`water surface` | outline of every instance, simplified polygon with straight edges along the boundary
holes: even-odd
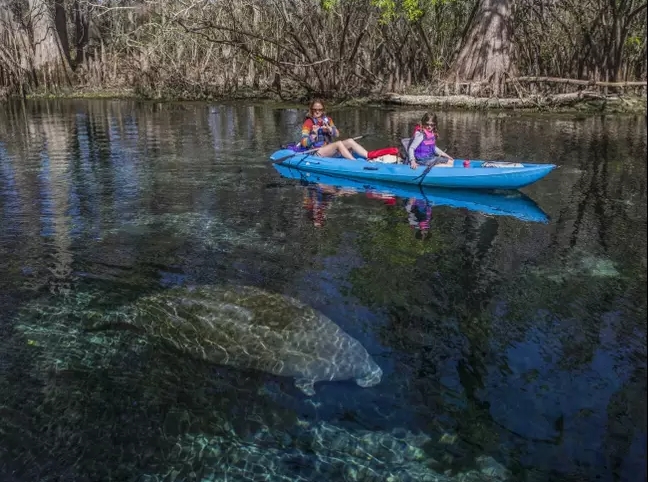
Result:
[[[183,103],[169,104],[85,100],[4,104],[0,108],[0,371],[0,479],[14,481],[179,480],[389,480],[439,480],[507,468],[513,481],[646,480],[646,117],[542,115],[440,112],[440,147],[455,157],[558,163],[560,168],[524,191],[523,201],[547,218],[531,220],[514,211],[502,215],[390,196],[282,177],[267,159],[272,150],[296,137],[304,110],[268,105]],[[91,334],[78,329],[87,318],[108,316],[145,295],[180,286],[228,283],[250,285],[295,297],[320,311],[361,343],[384,371],[381,384],[363,389],[351,381],[318,383],[314,397],[305,397],[288,378],[198,362],[131,333]],[[369,149],[399,144],[423,111],[364,107],[330,112],[345,135],[372,134],[361,141]]]

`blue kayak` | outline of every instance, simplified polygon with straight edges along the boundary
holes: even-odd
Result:
[[[467,160],[468,167],[464,167],[464,159],[455,159],[454,167],[433,167],[426,172],[426,167],[420,166],[415,170],[404,164],[387,164],[376,162],[369,162],[362,157],[354,161],[339,157],[321,157],[311,153],[297,153],[288,149],[280,149],[272,154],[270,158],[273,162],[286,158],[276,163],[305,171],[352,178],[436,187],[478,189],[518,189],[531,184],[543,178],[557,166],[553,164],[540,164],[496,162],[477,160]]]
[[[463,208],[484,213],[489,215],[510,216],[526,221],[548,223],[548,216],[534,201],[519,191],[490,192],[485,190],[480,191],[470,190],[424,187],[377,181],[367,182],[315,173],[311,173],[279,164],[274,164],[275,168],[283,178],[296,179],[309,184],[321,184],[337,188],[354,190],[360,193],[368,193],[380,195],[390,195],[402,198],[416,198],[427,202],[434,206],[448,206],[456,208]]]

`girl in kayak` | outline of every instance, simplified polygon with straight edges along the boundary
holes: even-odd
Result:
[[[447,162],[434,164],[437,166],[452,166],[454,159],[443,151],[435,144],[438,137],[437,124],[437,115],[426,113],[422,118],[419,125],[416,126],[414,134],[409,144],[407,153],[411,169],[416,169],[419,164],[427,165],[435,156],[441,156],[448,159]]]
[[[326,157],[334,157],[337,153],[341,154],[344,158],[351,160],[356,160],[351,151],[355,152],[366,159],[368,152],[362,146],[352,139],[348,139],[341,141],[333,141],[339,136],[339,132],[331,117],[325,114],[323,101],[316,99],[311,102],[309,108],[309,112],[302,126],[302,135],[300,143],[301,147],[307,149],[319,148],[315,155]]]

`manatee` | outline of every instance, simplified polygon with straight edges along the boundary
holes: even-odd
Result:
[[[295,378],[295,386],[308,396],[315,395],[314,382],[354,379],[359,386],[368,387],[379,384],[383,372],[362,345],[323,314],[291,297],[246,286],[201,286],[192,288],[176,288],[142,298],[136,302],[127,322],[130,327],[162,341],[191,356],[217,364],[261,370],[277,375]],[[108,325],[94,329],[106,329]]]

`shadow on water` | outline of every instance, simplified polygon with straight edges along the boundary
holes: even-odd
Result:
[[[511,472],[511,480],[641,480],[645,478],[646,426],[646,125],[644,117],[587,117],[441,112],[439,145],[452,156],[557,163],[563,167],[520,193],[409,192],[406,188],[308,176],[272,166],[266,159],[276,146],[298,137],[303,111],[266,105],[181,103],[173,104],[78,100],[4,104],[0,109],[0,377],[0,478],[13,481],[98,480],[259,480],[374,480],[456,480],[470,470],[474,481]],[[164,292],[173,286],[245,284],[295,297],[324,314],[362,344],[384,372],[381,384],[363,389],[351,381],[321,382],[314,397],[304,397],[289,378],[191,360],[136,332],[90,333],[81,329],[88,320],[110,318],[147,295]],[[344,135],[375,131],[364,147],[377,149],[409,135],[422,110],[363,108],[331,112]]]

